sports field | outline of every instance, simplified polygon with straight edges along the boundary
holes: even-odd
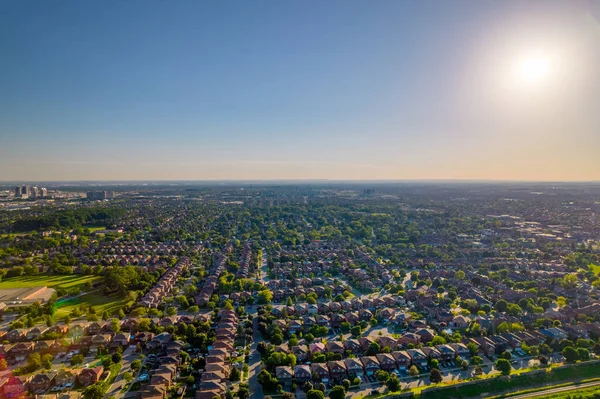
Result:
[[[0,289],[19,288],[25,288],[41,286],[45,286],[56,289],[61,288],[67,289],[76,288],[82,288],[87,282],[92,283],[100,277],[94,276],[68,275],[51,276],[43,274],[42,275],[14,277],[0,281]]]
[[[118,296],[107,296],[102,294],[101,291],[97,291],[73,298],[58,301],[57,304],[58,309],[55,314],[55,317],[63,317],[71,312],[74,308],[79,306],[82,304],[86,304],[95,308],[96,314],[101,315],[106,311],[112,316],[121,308],[127,304],[126,298]]]

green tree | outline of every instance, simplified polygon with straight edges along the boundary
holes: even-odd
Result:
[[[501,358],[496,361],[495,365],[496,369],[500,371],[503,375],[509,375],[511,371],[511,365],[509,361],[505,359]]]
[[[440,383],[443,379],[442,375],[439,369],[435,368],[433,369],[431,369],[430,375],[430,379],[431,383],[436,384]]]
[[[572,363],[576,362],[579,358],[579,354],[576,349],[572,346],[567,346],[562,350],[562,354],[568,362]]]
[[[85,399],[103,399],[105,394],[106,389],[105,388],[103,384],[99,383],[96,383],[89,386],[84,390],[83,395]]]
[[[396,392],[400,390],[401,386],[400,382],[396,374],[391,374],[389,379],[386,381],[386,385],[391,392]]]
[[[229,379],[230,381],[235,382],[239,381],[241,377],[241,374],[238,368],[237,367],[233,367],[230,372]]]
[[[329,398],[332,399],[344,399],[346,396],[346,391],[344,387],[339,385],[335,386],[334,386],[329,394]]]
[[[324,394],[321,390],[314,389],[310,389],[306,394],[306,398],[309,399],[324,399],[325,395]]]
[[[409,375],[414,377],[415,376],[419,375],[419,371],[417,367],[414,364],[409,370]]]

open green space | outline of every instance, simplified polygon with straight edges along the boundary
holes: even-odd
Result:
[[[549,369],[536,373],[526,373],[509,377],[495,377],[481,380],[476,383],[457,384],[439,389],[424,389],[420,395],[420,399],[445,397],[462,398],[477,397],[483,395],[490,397],[492,393],[513,392],[521,389],[543,384],[552,383],[558,384],[567,381],[577,381],[590,378],[600,377],[600,371],[599,362],[593,362],[582,363],[568,367]]]
[[[109,296],[105,295],[100,292],[93,292],[77,297],[63,300],[59,300],[57,304],[58,308],[55,314],[56,317],[63,317],[71,313],[73,309],[83,304],[93,306],[96,311],[96,314],[100,315],[105,311],[112,315],[127,304],[127,298],[120,296]]]
[[[100,277],[94,276],[68,275],[63,275],[51,276],[43,274],[44,275],[26,276],[14,277],[2,280],[0,283],[0,289],[22,288],[26,288],[40,286],[45,286],[56,289],[61,288],[67,289],[76,288],[82,288],[87,282],[92,283]]]

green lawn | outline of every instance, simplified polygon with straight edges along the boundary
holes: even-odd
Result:
[[[597,264],[590,263],[588,266],[589,270],[593,272],[594,274],[598,274],[600,271],[600,265],[595,265]]]
[[[78,288],[83,288],[83,285],[88,282],[92,283],[100,277],[94,276],[68,275],[51,276],[43,274],[42,275],[14,277],[13,278],[5,279],[0,282],[0,289],[21,288],[25,288],[39,286],[45,286],[56,289],[61,288],[68,289],[77,287]]]
[[[106,296],[99,292],[94,292],[78,297],[65,300],[59,300],[57,304],[58,305],[58,309],[55,315],[57,317],[63,317],[71,312],[73,308],[77,307],[82,304],[92,305],[100,317],[105,310],[112,316],[116,312],[127,304],[127,301],[125,297],[117,296]]]

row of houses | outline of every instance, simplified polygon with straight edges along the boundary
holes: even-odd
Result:
[[[168,389],[172,387],[174,382],[178,376],[179,368],[181,364],[180,354],[185,345],[183,342],[173,340],[171,334],[164,332],[153,337],[147,344],[147,348],[157,351],[159,355],[148,355],[151,367],[148,383],[143,386],[136,394],[136,399],[165,399],[167,396]]]
[[[230,370],[230,366],[228,361],[235,349],[235,341],[238,324],[238,319],[236,313],[232,310],[222,310],[220,313],[220,319],[216,327],[216,338],[212,345],[208,349],[208,354],[205,359],[206,363],[204,372],[201,375],[201,379],[199,387],[196,393],[196,399],[212,399],[215,397],[224,397],[227,391],[226,384]]]
[[[190,267],[191,263],[190,258],[181,258],[178,262],[163,275],[154,287],[153,287],[144,295],[140,301],[141,305],[151,308],[157,307],[164,298],[166,296],[171,292],[181,274],[185,269]]]
[[[207,275],[208,276],[203,283],[202,287],[196,295],[195,298],[195,302],[198,306],[203,307],[207,305],[211,298],[217,287],[218,279],[225,269],[227,261],[227,256],[220,254],[215,254],[213,257],[213,266],[208,270]],[[226,249],[226,253],[231,252],[232,248],[233,247],[229,246]]]
[[[327,314],[333,312],[359,310],[366,310],[372,313],[387,307],[387,319],[392,320],[397,314],[401,314],[405,315],[406,313],[402,311],[398,311],[389,307],[401,306],[405,305],[404,298],[398,296],[388,295],[386,296],[369,299],[365,298],[361,300],[357,298],[351,300],[322,302],[315,304],[298,303],[293,306],[277,305],[273,305],[271,313],[276,317],[295,315],[316,314]]]
[[[252,247],[250,242],[247,242],[244,246],[239,262],[239,268],[236,274],[236,278],[239,279],[248,277],[251,266],[252,260]]]

